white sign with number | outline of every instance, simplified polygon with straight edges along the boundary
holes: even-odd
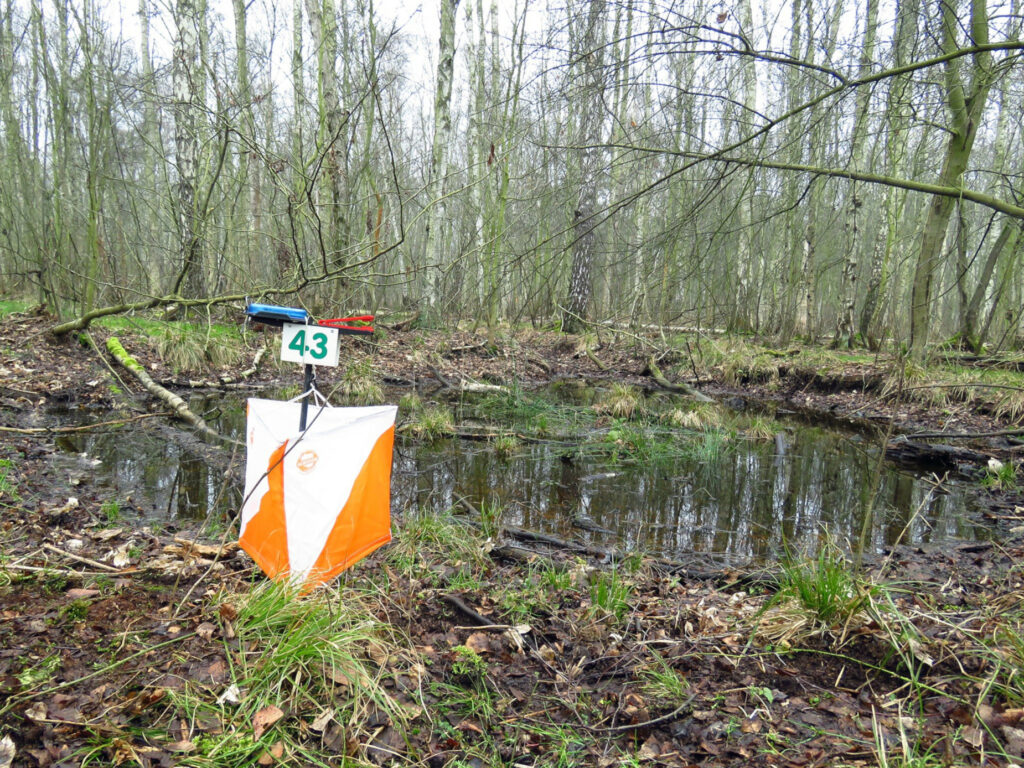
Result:
[[[282,331],[281,361],[335,367],[339,360],[339,329],[314,325],[290,324],[285,322]]]

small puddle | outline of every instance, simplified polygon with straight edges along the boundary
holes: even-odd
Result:
[[[793,418],[770,422],[781,436],[753,439],[742,434],[755,422],[764,424],[764,414],[729,416],[729,429],[712,438],[684,430],[662,430],[661,451],[638,450],[628,441],[631,424],[607,418],[585,442],[523,440],[499,453],[492,441],[452,438],[429,444],[400,435],[396,443],[391,505],[398,515],[414,509],[444,511],[467,501],[475,508],[500,506],[503,522],[603,547],[638,550],[678,560],[693,552],[722,555],[736,563],[777,558],[784,548],[813,550],[827,532],[841,541],[857,542],[878,464],[877,440],[861,434],[807,424]],[[151,520],[186,526],[213,513],[233,517],[241,502],[244,455],[240,448],[229,472],[227,454],[169,426],[144,422],[111,431],[60,437],[69,473],[99,473],[114,499]],[[868,550],[877,552],[890,543],[929,544],[950,539],[987,539],[991,530],[974,521],[971,489],[954,481],[943,482],[883,462]],[[220,431],[238,437],[244,432],[244,396],[193,397],[189,407],[214,418]],[[455,404],[459,424],[480,415],[479,404],[469,398]],[[589,398],[576,393],[570,399],[578,405]]]

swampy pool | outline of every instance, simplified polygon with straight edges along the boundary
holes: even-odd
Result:
[[[483,399],[465,396],[447,404],[459,425],[478,424],[468,435],[427,442],[401,426],[410,416],[400,407],[392,480],[392,505],[396,527],[408,516],[425,511],[499,509],[502,522],[596,546],[640,551],[678,560],[693,552],[714,555],[724,562],[747,563],[777,557],[785,548],[811,550],[828,535],[840,542],[860,541],[867,502],[878,487],[866,549],[876,552],[893,543],[932,544],[948,540],[986,538],[990,532],[977,521],[972,485],[910,471],[879,459],[879,436],[818,425],[796,416],[762,408],[754,412],[722,408],[725,424],[712,432],[656,426],[657,445],[636,445],[637,428],[628,420],[609,418],[589,422],[576,440],[565,435],[500,442],[486,437],[495,433],[494,418],[482,423]],[[236,514],[243,491],[244,450],[207,445],[176,428],[154,422],[62,438],[58,442],[68,472],[97,474],[112,500],[154,522],[188,529],[209,518],[224,522]],[[189,406],[205,415],[222,432],[239,438],[244,432],[244,395],[194,397]],[[679,400],[650,398],[647,406],[671,414]],[[576,394],[561,406],[589,413],[591,405]],[[402,392],[388,392],[388,401],[399,402]]]

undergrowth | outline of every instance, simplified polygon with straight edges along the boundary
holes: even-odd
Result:
[[[264,582],[243,595],[223,595],[220,611],[223,628],[229,622],[238,640],[224,642],[225,654],[229,662],[229,680],[219,698],[212,697],[206,686],[187,683],[182,689],[170,691],[172,719],[184,718],[185,722],[218,722],[220,727],[206,731],[194,739],[194,750],[179,763],[183,766],[231,768],[265,763],[267,754],[279,760],[285,754],[290,765],[329,765],[334,759],[320,750],[319,739],[304,723],[319,722],[321,731],[331,722],[357,727],[371,715],[382,711],[398,725],[407,717],[382,686],[382,668],[368,656],[368,648],[394,644],[393,630],[380,625],[352,593],[343,600],[336,589],[321,590],[303,597],[286,584]],[[324,712],[329,708],[334,712],[324,721]]]

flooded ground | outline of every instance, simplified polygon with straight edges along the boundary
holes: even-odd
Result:
[[[501,510],[502,522],[600,546],[643,551],[674,559],[695,552],[719,555],[734,563],[776,558],[783,548],[813,549],[826,533],[842,541],[858,542],[870,498],[876,498],[866,549],[875,552],[892,543],[925,544],[947,540],[985,538],[988,530],[974,520],[970,485],[904,470],[884,461],[875,489],[879,441],[869,435],[812,425],[786,415],[770,421],[773,435],[751,437],[748,426],[766,423],[766,414],[730,413],[729,427],[708,433],[661,429],[659,450],[635,446],[615,432],[630,426],[614,419],[573,441],[562,438],[523,440],[497,450],[493,441],[455,438],[427,442],[398,434],[393,475],[393,510],[398,517],[413,510],[441,511],[459,506],[463,499],[477,509]],[[60,460],[68,473],[99,473],[121,511],[133,510],[153,521],[186,528],[211,514],[226,522],[240,506],[244,451],[210,447],[169,426],[153,425],[59,438]],[[212,416],[221,431],[239,438],[245,428],[243,395],[193,398],[192,409]],[[481,418],[482,398],[465,397],[451,404],[460,424]],[[583,408],[576,394],[572,406]]]

